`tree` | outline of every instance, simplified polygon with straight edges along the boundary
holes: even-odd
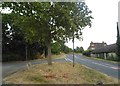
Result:
[[[90,56],[90,55],[92,51],[93,50],[87,50],[83,52],[83,55],[91,57]]]
[[[14,27],[13,17],[15,17],[11,14],[2,14],[2,20],[3,18],[2,23],[2,45],[3,55],[3,59],[1,60],[6,61],[21,60],[26,60],[25,57],[25,45],[26,43],[24,39],[24,35],[19,27],[15,26]],[[44,46],[42,44],[38,43],[33,43],[31,44],[27,43],[28,52],[27,50],[28,55],[28,59],[35,59],[35,54],[39,52],[41,54],[42,54],[44,50]]]
[[[65,50],[64,51],[67,55],[67,53],[71,53],[73,50],[65,45]]]
[[[14,54],[15,56],[15,53],[18,57],[18,54],[23,56],[24,58],[24,52],[20,52],[25,50],[22,48],[24,47],[24,43],[22,34],[20,30],[18,29],[14,29],[19,27],[15,27],[13,24],[13,22],[12,15],[8,14],[3,14],[2,17],[3,21],[2,19],[2,42],[3,48],[2,46],[3,54],[3,61],[6,60],[13,60],[17,59],[15,60],[21,59],[23,58],[18,58],[17,56],[16,58],[12,55]],[[12,56],[8,58],[8,56],[10,56],[11,54]],[[17,49],[18,48],[20,49]]]
[[[117,22],[117,43],[116,41],[117,47],[117,52],[116,53],[118,57],[118,61],[120,61],[120,37],[119,33],[120,35],[119,31],[119,27]]]
[[[60,54],[61,50],[61,45],[57,42],[53,43],[52,44],[52,48],[51,52],[54,54]]]
[[[82,32],[81,31],[84,27],[89,26],[91,26],[91,20],[92,18],[90,14],[91,14],[91,12],[88,8],[84,2],[63,2],[55,2],[43,3],[36,2],[32,3],[28,2],[21,3],[23,2],[18,2],[16,3],[3,3],[3,8],[9,7],[12,11],[12,13],[15,17],[14,20],[15,25],[21,27],[19,28],[23,31],[25,40],[30,43],[37,42],[41,42],[41,43],[46,45],[47,47],[48,54],[47,56],[48,60],[48,64],[50,65],[52,64],[51,59],[51,43],[54,41],[58,41],[63,40],[67,41],[68,39],[72,39],[73,32],[74,30],[75,35],[74,37],[78,39],[81,39]]]
[[[76,47],[75,52],[78,53],[83,53],[84,50],[83,47]]]

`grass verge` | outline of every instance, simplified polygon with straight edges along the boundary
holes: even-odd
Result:
[[[52,66],[46,64],[42,64],[31,66],[29,70],[25,69],[27,70],[20,71],[16,73],[14,73],[14,74],[3,79],[4,82],[8,84],[95,84],[99,82],[102,82],[104,84],[118,84],[118,80],[114,78],[101,73],[95,70],[89,69],[79,64],[75,63],[75,67],[73,69],[72,64],[73,63],[67,62],[60,62],[56,63],[58,62],[54,63],[53,62]]]
[[[116,61],[107,60],[95,57],[86,57],[88,56],[83,55],[86,59],[87,58],[98,60],[109,62],[114,63],[120,63]],[[79,54],[81,55],[83,54]]]
[[[51,56],[53,60],[55,58],[56,59],[65,58],[66,56],[66,54],[65,53],[61,53],[57,55],[56,54],[52,54]],[[35,61],[42,60],[46,60],[48,59],[44,57],[45,58],[43,58],[32,60],[29,61]]]
[[[93,59],[100,60],[113,63],[119,63],[116,61],[107,60],[95,57],[92,57]]]
[[[66,54],[65,53],[61,53],[57,55],[53,54],[52,57],[53,58],[65,58],[66,56]]]

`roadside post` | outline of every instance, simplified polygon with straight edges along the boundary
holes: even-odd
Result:
[[[74,29],[73,31],[73,68],[74,66]]]
[[[27,48],[27,43],[25,47],[26,53],[26,65],[29,71],[30,62],[29,64],[28,58],[27,55],[28,57],[27,51],[28,53]]]

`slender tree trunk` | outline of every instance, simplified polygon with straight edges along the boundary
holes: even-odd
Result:
[[[52,65],[51,52],[51,31],[49,31],[47,39],[47,53],[48,65]]]

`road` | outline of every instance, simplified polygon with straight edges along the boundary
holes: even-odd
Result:
[[[86,66],[86,67],[91,68],[106,74],[110,76],[112,76],[116,78],[118,78],[120,79],[120,76],[118,77],[119,73],[118,75],[118,71],[120,74],[120,67],[119,69],[118,64],[104,61],[98,60],[87,58],[81,55],[77,54],[75,54],[75,62]],[[7,76],[13,74],[11,73],[15,73],[15,72],[23,69],[26,68],[26,61],[22,61],[20,62],[3,63],[2,66],[2,77],[5,78]],[[67,62],[65,61],[69,62],[72,62],[73,58],[73,55],[71,54],[69,54],[65,57],[67,58],[53,59],[53,62]],[[44,63],[48,62],[44,60],[37,60],[35,61],[30,61],[32,65]]]
[[[119,75],[120,71],[120,68],[117,63],[113,63],[100,60],[93,59],[89,58],[86,58],[86,57],[79,54],[75,54],[74,57],[75,62],[79,63],[86,66],[87,68],[91,68],[101,72],[108,75],[113,77],[118,78],[120,79],[120,73]],[[73,56],[74,55],[70,54],[66,56],[68,57],[64,59],[66,59],[66,61],[68,61],[72,62],[73,60]]]

